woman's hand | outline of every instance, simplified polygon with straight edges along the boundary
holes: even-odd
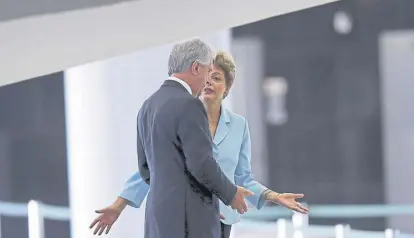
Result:
[[[304,194],[283,193],[280,193],[272,192],[270,193],[269,193],[266,200],[279,204],[289,209],[303,214],[307,214],[309,211],[309,209],[298,202],[296,200],[304,197]]]
[[[128,202],[124,199],[119,197],[116,202],[115,202],[111,205],[105,208],[98,210],[94,211],[99,214],[100,214],[91,224],[89,228],[91,229],[96,226],[95,230],[94,231],[94,235],[98,234],[99,235],[100,235],[105,231],[106,234],[108,234],[112,226],[118,218],[123,210],[126,206]]]

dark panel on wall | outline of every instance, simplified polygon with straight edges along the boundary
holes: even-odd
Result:
[[[69,221],[64,222],[60,221],[57,221],[45,220],[44,224],[45,228],[45,238],[67,238],[71,237],[70,234],[70,225]]]
[[[1,201],[25,203],[33,199],[49,204],[55,205],[68,206],[68,190],[66,148],[65,123],[63,76],[62,72],[45,76],[6,86],[0,88],[0,172],[6,180],[1,182],[0,197]],[[9,228],[3,231],[4,237],[27,237],[18,235],[14,232],[21,226],[16,220],[8,219]],[[66,224],[49,229],[48,234],[56,234],[49,237],[59,237],[58,234],[68,234],[70,227]]]
[[[262,38],[266,45],[265,56],[265,76],[284,76],[290,85],[287,97],[288,123],[282,126],[268,126],[268,135],[270,187],[278,191],[297,191],[306,193],[309,204],[382,204],[384,200],[380,95],[380,84],[378,72],[378,36],[381,31],[387,29],[414,28],[414,1],[406,0],[399,1],[367,0],[365,1],[343,1],[282,16],[237,28],[233,31],[234,37],[257,36]],[[347,10],[353,18],[355,26],[349,35],[341,35],[336,33],[333,27],[333,15],[338,10]],[[384,229],[384,219],[339,220],[314,220],[310,222],[328,224],[346,222],[357,228],[379,230]]]
[[[4,217],[2,216],[1,219],[0,229],[2,233],[2,237],[9,238],[24,238],[28,237],[28,218]]]

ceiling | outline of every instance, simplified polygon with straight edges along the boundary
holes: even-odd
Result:
[[[154,46],[223,29],[239,26],[271,17],[337,1],[338,0],[257,0],[253,1],[241,0],[213,0],[202,6],[201,1],[194,1],[172,0],[167,1],[151,0],[127,1],[115,4],[89,8],[83,8],[76,10],[42,14],[0,22],[0,86],[63,70],[74,66],[118,56]]]

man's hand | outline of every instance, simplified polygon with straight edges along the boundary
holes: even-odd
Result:
[[[309,211],[309,209],[298,202],[296,200],[304,197],[304,194],[283,193],[281,193],[271,192],[268,196],[268,200],[281,205],[287,208],[303,214],[307,214]]]
[[[253,196],[254,194],[254,193],[242,187],[238,186],[237,185],[237,190],[235,196],[232,201],[231,203],[231,207],[236,210],[241,214],[243,214],[248,211],[247,206],[247,205],[244,198],[247,196]]]
[[[101,214],[96,218],[94,219],[89,228],[91,229],[96,226],[95,230],[94,231],[94,235],[99,234],[97,235],[101,235],[105,230],[105,234],[108,234],[112,226],[118,218],[123,210],[126,206],[127,205],[127,201],[121,197],[117,197],[119,198],[111,205],[105,208],[98,210],[94,211],[99,214]]]

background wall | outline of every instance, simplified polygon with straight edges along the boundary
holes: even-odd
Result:
[[[380,204],[384,202],[384,185],[381,120],[380,87],[378,48],[378,36],[382,31],[392,29],[405,29],[414,27],[414,2],[409,0],[394,1],[378,0],[357,1],[345,0],[340,2],[306,10],[235,28],[233,32],[234,37],[259,37],[265,44],[265,78],[273,76],[281,76],[286,78],[289,86],[286,103],[289,119],[287,123],[281,126],[267,125],[267,139],[270,187],[279,191],[300,191],[306,193],[306,200],[312,204]],[[333,26],[334,15],[339,9],[349,13],[353,21],[352,31],[346,35],[337,34]],[[384,219],[347,220],[354,228],[375,229],[384,229]],[[310,222],[333,224],[339,221],[331,219]]]

